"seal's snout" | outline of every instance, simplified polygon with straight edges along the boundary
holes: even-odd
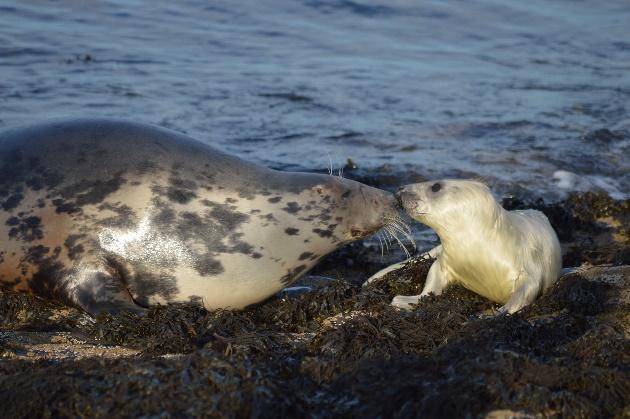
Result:
[[[414,202],[417,201],[417,197],[415,193],[411,192],[404,187],[400,187],[396,193],[395,196],[398,203],[402,208],[406,208],[406,207],[410,202]]]

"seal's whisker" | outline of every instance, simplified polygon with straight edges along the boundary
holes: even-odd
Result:
[[[391,242],[390,238],[391,234],[387,227],[388,226],[385,226],[382,231],[383,231],[384,238],[385,238],[387,243],[391,244]]]
[[[395,233],[396,233],[396,230],[392,230],[392,226],[386,226],[385,229],[398,244],[402,249],[405,253],[408,259],[411,256],[409,252],[402,242]]]
[[[386,225],[385,230],[393,240],[395,240],[402,249],[404,250],[405,254],[408,254],[409,252],[405,246],[402,243],[396,234],[396,230],[393,230],[391,226],[387,226]]]
[[[389,252],[389,243],[390,245],[389,239],[387,235],[386,233],[385,235],[385,228],[384,228],[380,231],[384,234],[382,234],[384,240],[385,246],[388,252]]]
[[[390,235],[388,236],[393,236],[392,231],[392,225],[391,223],[387,223],[383,228],[384,231]]]
[[[406,228],[405,227],[405,226],[400,224],[397,222],[392,222],[390,225],[398,231],[400,232],[407,238],[411,241],[411,230]]]
[[[391,225],[394,229],[402,234],[412,245],[415,250],[416,248],[416,244],[411,235],[411,231],[409,227],[406,225],[401,225],[397,222],[393,222]]]
[[[394,242],[392,241],[397,239],[396,238],[395,232],[396,231],[392,230],[391,226],[387,226],[386,225],[385,230],[391,239],[394,239],[391,241]]]
[[[408,232],[410,233],[411,232],[411,228],[400,218],[396,217],[386,217],[386,220],[388,224],[397,225],[403,230]]]
[[[399,228],[399,227],[392,225],[392,228],[397,232],[401,233],[404,238],[408,241],[409,241],[413,248],[416,249],[416,244],[414,240],[412,239],[411,235],[404,231]],[[396,234],[396,238],[398,239],[398,237]]]
[[[411,229],[403,220],[398,217],[386,217],[387,222],[386,227],[389,227],[401,233],[412,245],[414,249],[416,249],[416,245],[411,235]]]
[[[379,245],[381,252],[381,259],[382,259],[384,255],[384,251],[383,244],[381,237],[382,232],[380,230],[377,235],[376,233],[376,236],[379,241]]]
[[[388,222],[394,223],[398,224],[406,230],[406,231],[411,232],[411,228],[410,227],[401,217],[397,216],[385,216],[385,220]]]
[[[411,237],[411,236],[410,232],[405,231],[405,229],[398,224],[396,224],[392,227],[402,234],[404,239],[406,239],[410,242],[414,249],[415,249],[415,243]],[[397,235],[396,235],[397,237],[399,236]]]

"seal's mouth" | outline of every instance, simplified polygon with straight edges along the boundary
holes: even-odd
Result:
[[[380,190],[374,190],[374,193],[366,197],[365,204],[359,211],[365,211],[365,206],[370,206],[372,202],[376,205],[368,215],[368,220],[363,223],[359,223],[352,225],[350,229],[345,231],[345,236],[351,240],[357,240],[372,236],[378,239],[383,253],[383,248],[388,248],[394,244],[398,244],[409,257],[410,254],[408,250],[410,244],[415,248],[415,244],[412,237],[410,228],[401,217],[401,211],[404,210],[401,200],[397,194]]]
[[[360,239],[368,237],[376,233],[383,228],[385,227],[383,226],[375,226],[377,227],[369,228],[361,228],[357,227],[350,229],[349,233],[350,237],[354,240],[356,239]]]
[[[378,230],[378,229],[373,230],[369,231],[370,230],[351,229],[350,231],[350,235],[352,239],[360,239],[368,236],[372,234]]]

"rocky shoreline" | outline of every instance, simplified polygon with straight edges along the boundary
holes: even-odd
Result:
[[[374,249],[358,244],[329,256],[303,284],[312,290],[294,295],[285,294],[243,312],[209,312],[192,305],[157,306],[144,317],[128,313],[94,319],[79,311],[25,295],[0,293],[0,417],[71,416],[75,417],[148,416],[259,417],[297,416],[426,417],[622,417],[630,415],[630,201],[614,201],[604,194],[585,193],[553,205],[509,199],[504,201],[505,208],[536,207],[546,213],[563,242],[565,266],[577,266],[534,304],[511,316],[488,317],[495,305],[459,287],[452,287],[444,295],[427,299],[411,313],[400,312],[388,305],[393,295],[419,293],[430,262],[419,257],[413,268],[365,288],[360,285],[367,275],[384,265]]]

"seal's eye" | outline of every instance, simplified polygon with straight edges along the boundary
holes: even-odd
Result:
[[[434,192],[437,192],[441,190],[441,184],[439,183],[435,183],[431,186],[431,190]]]

